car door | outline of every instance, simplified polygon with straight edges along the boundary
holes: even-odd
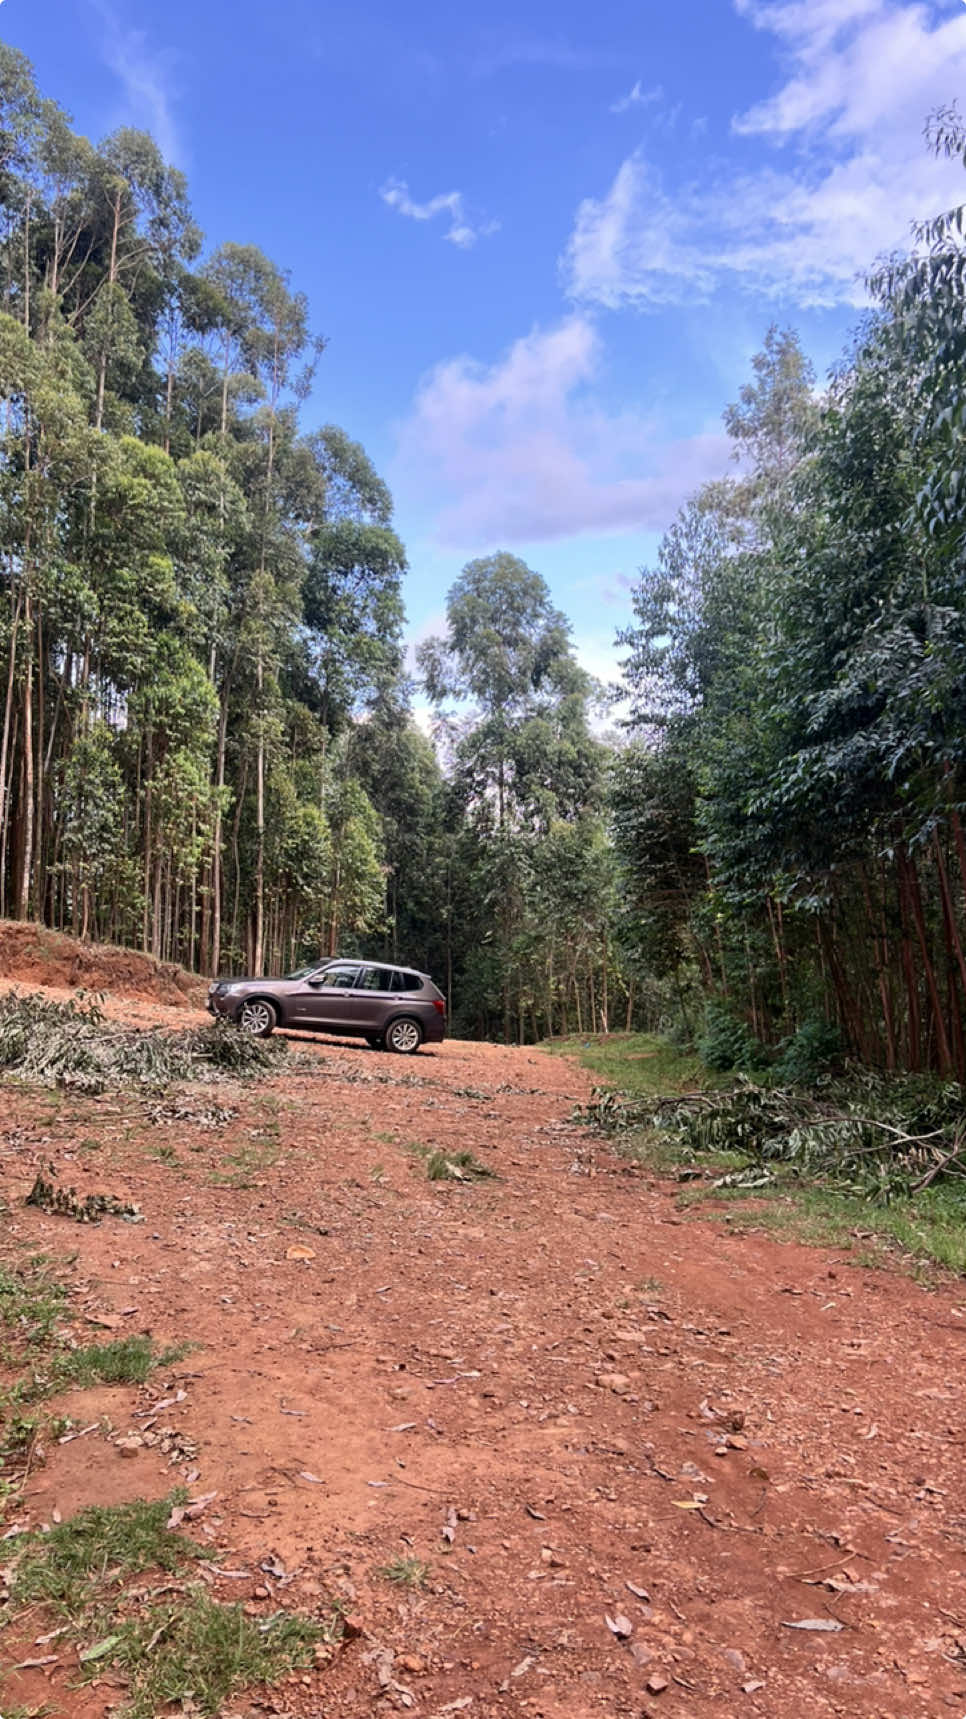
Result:
[[[391,969],[367,964],[362,969],[354,993],[354,1002],[359,1031],[363,1033],[380,1033],[384,1025],[387,1005],[391,1000],[393,976]]]
[[[353,991],[362,965],[357,962],[330,965],[307,982],[304,1019],[308,1025],[331,1030],[352,1031],[355,1021]]]

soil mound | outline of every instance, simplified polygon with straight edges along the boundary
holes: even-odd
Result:
[[[30,922],[0,921],[0,981],[31,986],[78,988],[137,997],[173,1006],[196,1008],[204,1004],[206,987],[204,981],[175,964],[162,963],[147,954],[117,946],[87,943]]]

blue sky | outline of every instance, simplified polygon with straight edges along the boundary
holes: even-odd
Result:
[[[966,93],[966,7],[958,0],[597,0],[504,0],[480,13],[436,0],[361,0],[352,6],[254,0],[3,0],[2,34],[34,61],[39,83],[94,137],[122,123],[146,126],[189,177],[194,207],[210,246],[229,238],[262,246],[310,297],[315,327],[329,337],[306,422],[336,421],[364,443],[393,488],[412,569],[405,592],[413,638],[439,626],[447,589],[470,556],[506,547],[544,573],[593,672],[614,673],[613,631],[629,617],[629,585],[688,491],[728,466],[719,414],[740,386],[770,320],[796,325],[821,374],[837,354],[863,300],[859,276],[877,251],[903,246],[912,220],[962,198],[962,169],[927,157],[919,135],[927,112]]]

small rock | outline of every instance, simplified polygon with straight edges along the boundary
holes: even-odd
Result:
[[[134,1458],[143,1447],[143,1440],[138,1434],[131,1434],[117,1441],[116,1448],[121,1458]]]
[[[661,1673],[655,1672],[647,1679],[646,1688],[649,1693],[655,1695],[663,1693],[669,1686],[669,1680]]]
[[[727,1648],[723,1650],[723,1657],[739,1675],[746,1673],[746,1662],[743,1655],[736,1649]]]
[[[398,1662],[402,1669],[411,1674],[416,1675],[425,1673],[427,1667],[424,1660],[415,1655],[402,1655]]]
[[[631,1381],[626,1375],[619,1373],[606,1373],[601,1375],[598,1382],[602,1388],[605,1388],[620,1396],[629,1390]]]

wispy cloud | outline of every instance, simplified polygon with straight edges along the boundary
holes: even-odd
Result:
[[[380,196],[385,203],[403,216],[421,222],[431,221],[440,215],[448,218],[448,226],[443,238],[462,249],[471,248],[479,238],[490,236],[499,229],[499,223],[491,220],[470,219],[463,193],[456,190],[439,194],[424,202],[414,200],[405,181],[393,178],[380,188]]]
[[[618,64],[620,57],[612,50],[574,44],[563,38],[528,35],[491,40],[475,58],[474,67],[479,75],[489,75],[514,66],[532,66],[564,71],[587,71]]]
[[[400,437],[400,468],[406,487],[437,507],[436,538],[442,544],[465,549],[561,538],[575,534],[664,529],[691,489],[728,468],[728,439],[715,429],[678,442],[664,440],[660,426],[635,412],[616,413],[603,410],[592,393],[603,365],[600,336],[588,318],[574,315],[552,328],[532,330],[489,367],[464,356],[442,362],[426,376]]]
[[[755,138],[775,152],[749,170],[746,143],[734,144],[742,153],[690,184],[668,177],[639,149],[621,164],[607,192],[581,202],[564,262],[565,281],[576,300],[604,305],[651,304],[709,296],[724,282],[813,305],[861,304],[865,296],[862,277],[877,255],[906,245],[912,221],[962,199],[966,189],[960,165],[929,156],[921,137],[924,117],[966,85],[966,12],[939,13],[930,5],[904,0],[734,0],[737,11],[755,28],[773,35],[786,68],[785,81],[773,95],[732,118],[735,139]]]
[[[117,78],[121,88],[121,122],[151,132],[167,162],[182,162],[184,152],[175,115],[174,54],[153,45],[145,31],[126,27],[106,0],[94,0],[94,7],[103,28],[102,53],[104,61]]]
[[[641,106],[645,107],[662,101],[664,93],[662,86],[658,85],[646,90],[642,86],[642,80],[638,79],[630,91],[625,95],[615,100],[610,106],[610,112],[617,115],[622,114],[635,107]]]

